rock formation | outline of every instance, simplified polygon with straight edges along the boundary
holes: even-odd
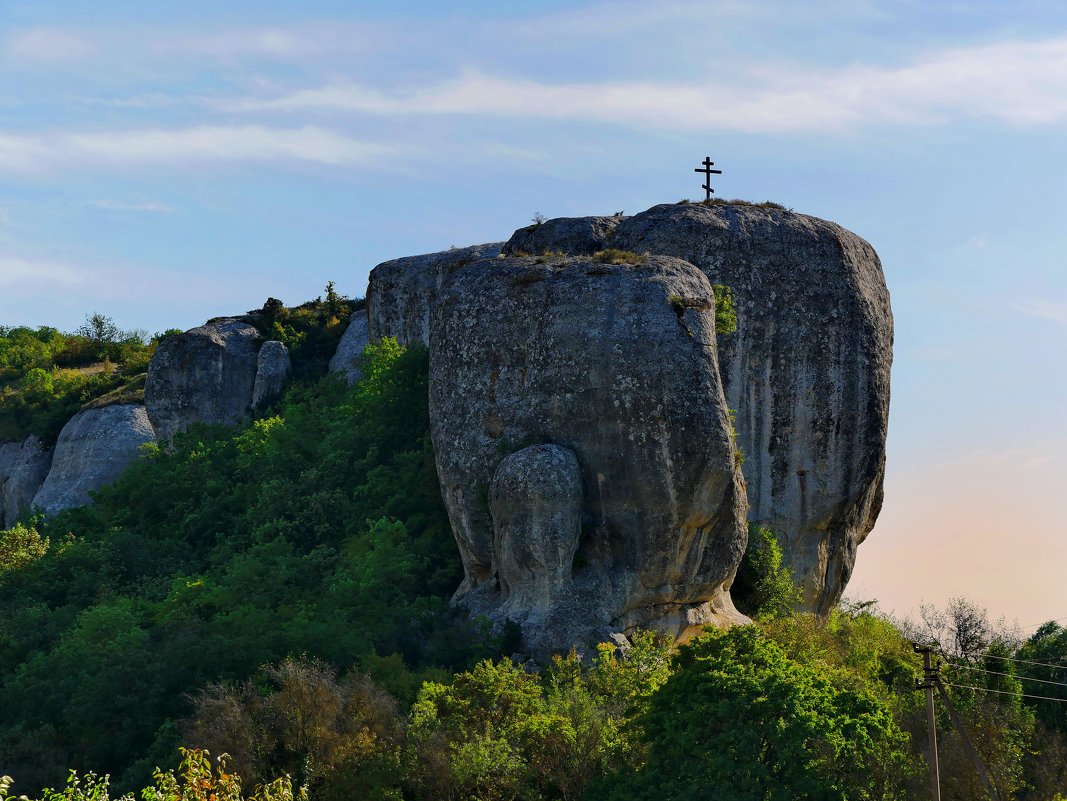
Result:
[[[598,216],[575,218],[555,218],[517,230],[500,251],[507,255],[538,255],[553,251],[576,255],[590,255],[604,249],[609,235],[616,226],[625,218],[621,216],[608,217]]]
[[[59,435],[48,475],[33,501],[33,505],[48,514],[90,503],[90,493],[114,482],[139,454],[142,445],[156,440],[144,406],[137,404],[119,404],[81,411],[66,424]]]
[[[697,266],[712,283],[728,285],[735,299],[739,330],[720,339],[719,363],[728,406],[735,411],[752,519],[781,535],[787,560],[804,591],[807,607],[826,613],[840,596],[851,573],[858,546],[873,527],[881,505],[892,349],[892,315],[878,257],[868,243],[833,223],[777,208],[744,205],[660,205],[630,218],[583,218],[550,221],[518,230],[504,247],[507,252],[585,253],[597,243],[623,250],[677,257]],[[477,257],[494,254],[496,246],[486,245],[386,262],[372,272],[368,296],[370,337],[395,336],[403,343],[431,343],[431,372],[440,376],[442,401],[451,380],[436,361],[439,352],[488,335],[480,329],[501,324],[489,312],[505,301],[515,303],[517,285],[538,286],[537,271],[551,269],[523,259],[524,277],[513,275],[518,260],[500,259],[477,267],[488,288],[477,292],[480,311],[457,295],[457,281],[473,293],[466,275]],[[471,499],[484,492],[494,474],[481,462],[468,478],[440,475],[469,574],[461,595],[495,576],[488,517]],[[588,327],[576,325],[570,334],[615,364],[614,337],[590,319]],[[435,441],[440,466],[465,459],[480,446],[461,438]],[[547,300],[530,300],[537,292],[526,291],[527,305],[515,317],[528,316],[527,327],[556,314]],[[523,329],[511,345],[534,358],[542,346],[535,331]],[[470,423],[486,437],[502,425],[500,414]],[[432,345],[438,329],[427,324],[439,311],[448,324],[440,333],[450,340]],[[541,390],[554,409],[570,408],[547,384]],[[463,325],[444,307],[461,303],[472,320]],[[484,390],[455,382],[456,397]],[[560,439],[547,440],[573,449],[587,474],[582,452]],[[595,302],[609,304],[612,289]],[[620,448],[620,460],[629,458],[629,448]]]
[[[430,426],[444,498],[467,574],[456,597],[477,612],[519,620],[535,654],[583,642],[591,632],[652,627],[683,638],[705,623],[740,620],[727,592],[746,543],[746,501],[717,366],[713,294],[706,277],[693,266],[675,259],[652,257],[647,264],[601,264],[588,259],[492,258],[457,267],[438,291],[430,333]],[[575,543],[574,520],[580,518],[582,534]],[[551,447],[522,450],[525,443]]]
[[[370,341],[376,341],[384,337],[394,337],[402,345],[420,343],[428,346],[430,337],[430,314],[442,286],[453,271],[476,260],[495,257],[500,254],[503,243],[490,243],[429,254],[402,258],[381,263],[372,270],[366,298],[366,306]]]
[[[197,422],[234,425],[246,418],[250,410],[258,368],[258,331],[252,326],[237,319],[225,318],[164,339],[150,362],[145,389],[145,405],[158,439],[168,441]]]
[[[334,373],[341,373],[346,382],[350,385],[358,381],[361,376],[360,360],[366,346],[370,341],[367,313],[365,308],[352,313],[349,319],[349,324],[340,340],[336,351],[329,364],[329,372]]]
[[[261,346],[257,358],[257,368],[253,388],[251,403],[252,409],[261,409],[280,394],[292,368],[289,351],[284,343],[277,341],[267,341]]]
[[[52,449],[45,446],[36,435],[31,435],[21,442],[0,444],[0,509],[3,513],[4,528],[11,527],[23,513],[30,510],[35,496],[45,480],[52,462]]]
[[[680,257],[703,269],[712,283],[728,285],[734,294],[739,330],[720,340],[720,364],[729,407],[735,410],[752,519],[784,537],[784,552],[810,607],[825,614],[841,596],[854,564],[857,548],[873,527],[882,503],[892,350],[892,318],[887,289],[878,256],[867,242],[833,223],[779,209],[740,205],[658,205],[619,224],[612,234],[612,247]]]

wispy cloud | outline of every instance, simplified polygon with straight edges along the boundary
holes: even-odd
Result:
[[[301,162],[351,167],[373,164],[392,152],[392,146],[362,141],[320,127],[276,128],[249,125],[245,126],[203,126],[178,129],[145,129],[108,132],[70,132],[29,135],[19,134],[0,134],[0,171],[31,171],[70,166],[94,166],[117,167],[152,165],[177,166],[197,163],[270,161]]]
[[[37,28],[19,32],[9,37],[6,43],[6,52],[9,57],[17,61],[31,63],[65,63],[84,59],[96,52],[95,44],[87,38],[65,30],[54,28]]]
[[[152,201],[130,202],[119,201],[110,199],[101,199],[93,202],[92,205],[98,208],[112,211],[133,212],[162,213],[169,213],[175,211],[173,207],[163,203]]]
[[[1017,126],[1063,122],[1067,117],[1067,36],[1038,42],[1015,41],[941,51],[903,67],[854,65],[835,70],[770,65],[734,78],[685,83],[651,82],[553,83],[468,71],[455,78],[428,87],[387,92],[371,86],[341,83],[297,91],[280,97],[235,100],[225,105],[229,110],[301,112],[334,111],[389,115],[461,114],[600,121],[653,128],[737,130],[751,132],[846,131],[877,123],[920,125],[940,124],[956,116],[986,117]]]
[[[1059,302],[1040,299],[1033,299],[1015,303],[1014,307],[1023,313],[1032,316],[1053,321],[1067,326],[1067,302]]]
[[[73,284],[83,280],[83,273],[76,268],[62,263],[44,260],[34,260],[0,252],[0,287],[9,288],[16,285],[33,284]]]

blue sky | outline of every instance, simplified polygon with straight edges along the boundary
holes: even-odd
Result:
[[[301,2],[5,2],[0,7],[0,323],[74,327],[92,310],[109,314],[125,327],[158,331],[260,306],[269,294],[293,304],[319,294],[328,279],[349,295],[363,295],[369,269],[386,258],[504,238],[532,217],[627,212],[701,193],[693,167],[708,153],[722,169],[720,195],[777,202],[840,223],[868,239],[881,254],[893,300],[897,331],[886,504],[878,526],[861,550],[852,592],[902,613],[962,594],[1023,625],[1067,616],[1067,529],[1060,500],[1067,490],[1067,280],[1063,266],[1067,243],[1067,6],[1058,2],[935,2],[868,0],[793,2]]]

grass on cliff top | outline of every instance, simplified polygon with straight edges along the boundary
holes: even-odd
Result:
[[[714,198],[707,200],[694,201],[687,198],[683,198],[676,203],[679,205],[687,205],[685,204],[712,206],[718,206],[735,205],[759,208],[780,210],[793,212],[793,209],[772,201],[757,202],[736,198],[732,199],[718,198]]]

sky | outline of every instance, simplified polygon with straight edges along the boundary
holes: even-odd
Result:
[[[702,193],[694,167],[708,154],[721,169],[718,195],[778,203],[840,224],[869,240],[881,256],[892,298],[896,333],[885,506],[859,557],[849,594],[902,616],[961,595],[1030,631],[1047,619],[1067,619],[1067,272],[1067,5],[1057,1],[856,0],[660,2],[454,2],[186,0],[180,4],[106,0],[5,0],[0,6],[0,325],[49,325],[70,331],[96,310],[127,328],[154,332],[260,307],[269,295],[293,304],[318,296],[329,279],[348,296],[363,296],[370,268],[388,258],[504,239],[533,218],[631,212]]]

